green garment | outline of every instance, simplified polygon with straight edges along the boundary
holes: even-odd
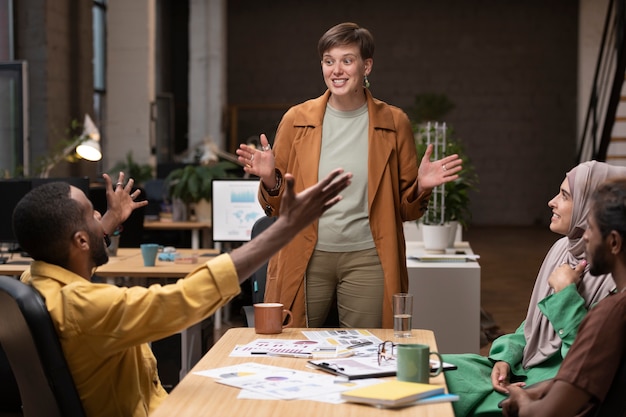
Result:
[[[511,366],[511,382],[524,381],[528,385],[554,377],[574,340],[579,326],[587,311],[584,300],[577,291],[576,286],[572,284],[557,293],[552,294],[540,301],[539,308],[552,325],[561,339],[561,349],[538,365],[527,368],[522,367],[523,352],[526,342],[523,322],[513,334],[504,335],[494,340],[488,357],[474,354],[442,354],[444,361],[457,365],[458,369],[444,373],[449,391],[460,396],[459,401],[453,403],[455,417],[502,415],[498,403],[506,396],[495,391],[491,383],[491,372],[496,361],[505,361]]]

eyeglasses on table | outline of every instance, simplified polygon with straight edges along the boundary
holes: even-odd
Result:
[[[395,359],[396,355],[396,344],[391,341],[384,341],[378,345],[378,365],[380,366],[383,361],[387,361],[393,359]]]

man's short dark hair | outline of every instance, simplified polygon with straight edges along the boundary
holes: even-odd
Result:
[[[618,232],[621,236],[623,241],[626,241],[626,177],[605,182],[594,192],[592,199],[592,214],[595,219],[602,237],[605,238],[612,231]]]
[[[34,260],[39,260],[65,267],[69,259],[69,244],[75,232],[84,228],[84,213],[79,203],[71,197],[70,184],[63,182],[52,182],[34,188],[20,200],[14,210],[12,219],[14,233],[21,248],[32,256]]]

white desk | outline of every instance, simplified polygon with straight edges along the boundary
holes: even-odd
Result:
[[[407,264],[409,280],[409,292],[414,295],[412,328],[433,330],[437,337],[437,343],[440,353],[480,353],[480,266],[478,262],[421,262],[409,259],[410,255],[416,256],[424,253],[423,242],[413,242],[407,242]],[[448,252],[464,251],[468,254],[473,254],[468,242],[456,242],[454,249]]]

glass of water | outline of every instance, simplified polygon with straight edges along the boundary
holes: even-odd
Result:
[[[405,337],[411,337],[413,301],[413,295],[408,293],[399,293],[393,295],[393,304],[394,326],[394,337],[404,338]]]

